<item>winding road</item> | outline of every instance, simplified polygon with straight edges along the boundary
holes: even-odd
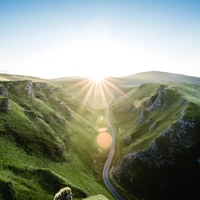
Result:
[[[115,132],[113,128],[111,123],[110,122],[108,115],[110,105],[112,102],[114,98],[114,94],[110,102],[109,103],[109,104],[106,111],[106,118],[110,131],[110,133],[112,137],[112,143],[110,148],[110,152],[108,156],[108,158],[104,166],[103,173],[103,179],[105,184],[108,189],[117,200],[125,200],[117,191],[113,186],[110,181],[109,176],[109,169],[114,155],[115,149]]]

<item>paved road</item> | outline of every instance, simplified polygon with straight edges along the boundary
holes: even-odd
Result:
[[[109,169],[114,155],[115,147],[115,133],[111,123],[110,122],[109,118],[108,117],[108,113],[110,105],[112,102],[114,98],[114,94],[107,108],[106,113],[106,119],[109,126],[110,131],[112,138],[112,143],[110,148],[110,152],[108,156],[108,158],[104,166],[103,173],[103,179],[105,184],[108,189],[117,200],[125,200],[115,189],[111,183],[109,179]]]

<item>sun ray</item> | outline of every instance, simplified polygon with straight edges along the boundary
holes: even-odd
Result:
[[[90,81],[87,79],[85,80],[84,80],[73,85],[72,85],[65,89],[66,93],[67,92],[76,88],[77,87],[82,85]]]
[[[105,108],[108,106],[108,102],[111,97],[113,92],[111,91],[116,91],[122,95],[125,93],[119,88],[112,83],[117,81],[117,79],[108,78],[104,78],[100,81],[101,80],[97,81],[90,78],[87,78],[87,79],[77,83],[74,85],[69,87],[64,91],[68,91],[78,88],[78,93],[76,93],[80,99],[83,99],[81,104],[77,111],[80,114],[82,114],[85,106],[88,106],[96,109],[101,108]]]
[[[105,82],[102,82],[102,85],[105,90],[106,90],[110,97],[112,94],[112,93],[107,86]]]
[[[91,87],[89,86],[93,84],[93,82],[91,80],[87,79],[88,82],[80,89],[80,93],[82,93],[89,87]]]
[[[102,86],[103,86],[103,82],[99,84],[99,87],[102,101],[104,107],[106,108],[108,104],[106,100],[105,93]]]
[[[110,86],[116,91],[120,93],[122,95],[124,95],[124,92],[122,90],[115,86],[111,83],[109,81],[105,80],[106,83]]]
[[[94,96],[93,105],[95,102],[97,106],[98,97],[99,83],[97,82],[93,82],[95,83]]]
[[[79,109],[78,108],[78,113],[80,113],[81,114],[83,110],[83,109],[87,102],[91,94],[95,84],[94,81],[91,85],[91,86],[84,99]]]

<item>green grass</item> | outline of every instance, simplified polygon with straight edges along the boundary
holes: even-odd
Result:
[[[112,107],[112,120],[116,127],[117,133],[120,128],[121,132],[119,135],[121,141],[122,140],[130,136],[131,138],[131,144],[126,147],[125,145],[122,151],[122,155],[128,153],[137,151],[142,149],[146,149],[154,138],[155,138],[163,131],[172,123],[178,119],[181,115],[181,114],[184,109],[184,117],[200,117],[200,113],[195,111],[200,109],[199,103],[200,95],[200,86],[198,85],[187,84],[181,83],[165,84],[165,90],[167,93],[167,98],[164,99],[166,105],[161,108],[156,109],[151,111],[146,111],[146,118],[144,122],[138,125],[136,125],[140,117],[142,110],[147,110],[146,103],[150,97],[156,95],[159,84],[155,83],[156,84],[144,84],[138,87],[134,87],[134,88],[124,95],[119,97],[113,102]],[[149,131],[149,127],[154,123],[156,123],[155,127],[153,131]],[[181,99],[185,98],[185,102],[181,104]],[[146,122],[147,119],[150,122]],[[134,103],[137,102],[137,104]]]
[[[103,183],[102,174],[103,167],[110,149],[101,149],[97,143],[98,128],[108,128],[105,117],[105,105],[103,106],[103,102],[108,103],[112,95],[113,88],[109,85],[106,93],[105,89],[105,99],[95,96],[95,88],[89,97],[88,101],[84,101],[89,91],[89,87],[84,90],[86,87],[85,83],[80,85],[80,79],[59,81],[47,80],[43,80],[31,77],[15,76],[4,75],[0,77],[5,80],[1,82],[0,90],[9,85],[8,93],[8,97],[1,96],[0,103],[5,109],[0,112],[0,188],[1,200],[8,199],[18,199],[23,200],[30,199],[53,199],[54,194],[60,189],[65,186],[71,186],[74,200],[85,199],[114,199]],[[109,115],[112,123],[117,134],[116,143],[116,154],[113,163],[114,167],[118,165],[123,155],[135,152],[142,149],[147,149],[153,140],[172,123],[176,121],[180,116],[189,117],[200,117],[200,112],[196,111],[200,109],[200,86],[190,84],[168,83],[164,86],[168,96],[164,101],[166,106],[148,112],[146,104],[149,99],[158,97],[157,90],[160,86],[160,83],[148,84],[144,84],[140,86],[133,86],[120,85],[120,81],[111,83],[116,85],[125,92],[123,96],[116,92],[114,103],[113,101]],[[33,87],[34,97],[28,96],[28,92],[25,88],[31,79],[33,83]],[[135,125],[140,118],[142,110],[144,110],[146,119],[141,124]],[[122,192],[128,200],[131,195],[123,187],[119,186]],[[7,110],[5,103],[9,100],[11,103],[11,110]],[[154,129],[150,131],[149,127],[156,122]],[[129,144],[122,142],[130,138]]]
[[[107,200],[109,199],[102,195],[96,195],[85,199],[83,200]]]
[[[114,127],[116,134],[116,153],[113,164],[113,167],[116,167],[120,162],[122,157],[127,154],[136,152],[140,150],[144,150],[149,148],[149,146],[154,139],[158,138],[161,133],[166,130],[168,126],[177,121],[181,116],[184,118],[200,118],[200,85],[189,84],[183,83],[164,83],[164,90],[167,94],[167,96],[163,95],[163,99],[161,100],[162,106],[148,111],[147,101],[152,97],[153,101],[159,96],[157,90],[161,85],[158,83],[150,83],[148,84],[144,84],[138,87],[134,86],[130,91],[130,89],[123,95],[116,96],[111,106],[111,110],[109,115],[112,123]],[[137,125],[137,123],[141,116],[141,113],[144,109],[145,117],[143,122]],[[126,189],[119,183],[117,183],[119,187],[122,187],[122,191]],[[152,124],[156,123],[152,130],[149,129]],[[128,193],[123,195],[128,199],[130,197]],[[144,177],[148,178],[148,173]],[[126,143],[122,141],[130,141]],[[142,171],[142,168],[137,170]],[[113,180],[114,183],[117,180]],[[144,169],[144,174],[146,173]]]
[[[53,199],[54,194],[60,189],[68,184],[72,188],[73,196],[75,200],[86,198],[88,196],[101,194],[110,199],[114,199],[105,187],[101,176],[103,167],[102,161],[106,161],[107,153],[101,152],[96,140],[98,133],[98,128],[107,126],[104,116],[104,110],[93,110],[85,106],[78,100],[61,88],[55,83],[37,83],[38,79],[33,85],[35,97],[29,97],[28,92],[23,89],[27,86],[27,81],[11,81],[1,83],[1,88],[10,85],[8,98],[4,97],[0,98],[3,105],[5,100],[9,99],[11,103],[11,109],[5,112],[1,112],[0,119],[0,165],[1,169],[0,176],[0,182],[1,194],[3,199],[13,199],[17,198],[22,200],[29,199]],[[94,166],[94,160],[97,161]],[[80,113],[80,106],[82,109]]]

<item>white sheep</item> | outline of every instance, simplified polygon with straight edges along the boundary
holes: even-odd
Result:
[[[68,187],[64,187],[66,188],[59,189],[61,190],[57,193],[56,194],[54,197],[54,200],[72,200],[72,193],[70,188]]]

